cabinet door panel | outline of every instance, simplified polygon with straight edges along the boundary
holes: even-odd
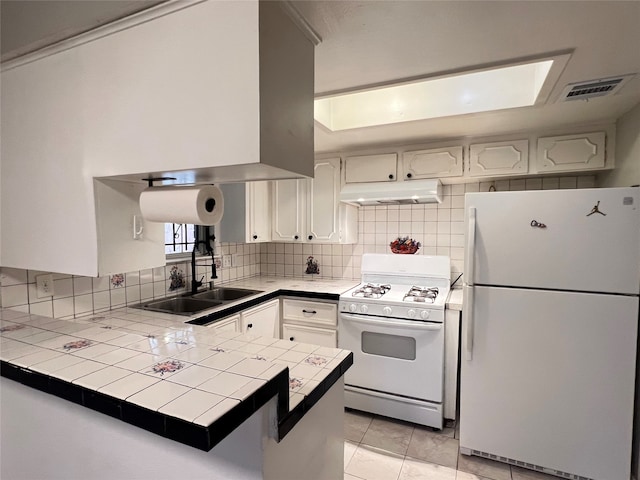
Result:
[[[345,183],[356,183],[386,181],[396,181],[397,177],[397,154],[388,154],[357,156],[347,157],[345,160]]]
[[[247,202],[249,206],[247,232],[247,242],[266,242],[271,240],[271,218],[269,181],[259,181],[257,182],[247,182]]]
[[[463,172],[463,146],[455,146],[451,147],[405,152],[402,158],[405,178],[410,179],[435,178],[457,176],[462,176]]]
[[[283,339],[287,340],[333,348],[337,348],[337,333],[335,330],[323,329],[311,327],[287,324],[286,323],[282,325],[282,332]]]
[[[302,241],[304,233],[303,231],[304,211],[305,205],[304,196],[306,192],[306,180],[300,180],[292,179],[290,180],[280,180],[273,182],[273,219],[272,240],[277,241]]]
[[[241,316],[242,332],[268,337],[276,338],[276,327],[279,323],[279,300],[274,300],[242,312]]]
[[[606,137],[604,132],[595,132],[592,133],[539,138],[538,143],[536,164],[538,172],[559,172],[605,168],[605,141]]]
[[[476,144],[470,146],[469,163],[469,167],[468,171],[470,176],[486,176],[505,175],[524,174],[528,172],[528,140],[519,140],[517,141],[511,141]]]
[[[340,158],[317,161],[314,167],[314,177],[311,183],[311,188],[309,200],[307,240],[322,242],[337,242],[339,238],[339,198],[340,176]]]
[[[208,327],[210,327],[217,331],[225,331],[238,332],[238,324],[240,317],[239,315],[233,315],[235,316],[228,317],[218,321]]]

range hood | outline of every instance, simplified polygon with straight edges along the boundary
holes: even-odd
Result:
[[[371,205],[419,204],[432,203],[441,203],[442,199],[442,185],[439,179],[427,179],[423,180],[418,180],[387,182],[375,182],[369,183],[347,184],[341,189],[340,196],[340,201],[351,204],[364,206]]]

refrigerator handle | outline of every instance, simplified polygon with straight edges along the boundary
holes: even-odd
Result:
[[[476,229],[476,207],[470,207],[468,213],[468,220],[466,236],[465,263],[465,274],[466,284],[473,285],[475,280],[474,263],[475,265],[475,251]]]
[[[474,330],[474,318],[473,313],[474,305],[474,287],[466,284],[463,289],[463,299],[462,320],[463,330],[465,333],[465,359],[468,361],[472,361]]]

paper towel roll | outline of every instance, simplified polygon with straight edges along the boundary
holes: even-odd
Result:
[[[151,187],[146,189],[141,193],[139,202],[142,215],[145,220],[156,222],[204,225],[213,225],[221,221],[224,211],[224,201],[222,192],[217,186],[209,185],[198,185],[196,186],[187,186]]]

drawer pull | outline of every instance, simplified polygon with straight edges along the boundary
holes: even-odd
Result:
[[[253,326],[252,322],[251,324],[250,322],[247,326],[248,329],[252,328]]]
[[[303,308],[302,313],[307,314],[315,314],[318,312],[314,310],[308,310],[304,309]]]
[[[292,335],[289,339],[290,341],[294,341],[294,337]]]

